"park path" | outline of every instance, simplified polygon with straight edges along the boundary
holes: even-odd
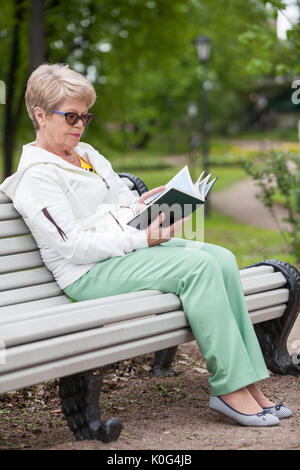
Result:
[[[212,209],[224,214],[231,216],[240,222],[256,226],[256,227],[269,229],[278,231],[278,226],[270,212],[257,198],[258,188],[250,177],[233,184],[228,188],[222,191],[212,191],[210,194],[210,200]],[[290,353],[294,352],[296,345],[299,350],[300,336],[300,314],[288,338],[288,348]],[[188,156],[184,155],[171,156],[165,157],[167,161],[182,166],[188,163]],[[275,208],[275,215],[278,222],[287,216],[287,211],[278,204]],[[280,221],[281,228],[288,226]],[[255,145],[251,140],[251,145]]]
[[[278,230],[280,225],[281,228],[288,228],[287,224],[281,221],[288,216],[287,210],[280,205],[276,205],[274,210],[275,214],[275,220],[268,209],[267,209],[257,197],[258,192],[258,188],[253,180],[250,177],[235,183],[229,188],[225,190],[217,192],[211,192],[210,197],[212,207],[219,212],[232,216],[238,221],[259,227],[274,230]]]

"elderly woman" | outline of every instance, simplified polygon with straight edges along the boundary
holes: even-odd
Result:
[[[187,318],[210,372],[210,408],[232,418],[244,426],[270,426],[279,424],[279,419],[292,413],[282,405],[277,407],[262,394],[256,382],[268,377],[268,372],[246,307],[235,257],[226,248],[172,237],[185,220],[178,221],[169,228],[161,228],[163,216],[159,216],[146,230],[138,230],[127,225],[128,221],[145,206],[145,199],[163,188],[156,188],[139,198],[135,197],[114,171],[108,161],[91,146],[80,141],[83,131],[93,118],[88,109],[95,103],[96,95],[92,84],[80,74],[61,64],[50,65],[46,64],[37,68],[27,81],[26,106],[36,132],[36,141],[24,145],[17,172],[5,180],[1,187],[11,198],[17,211],[21,214],[37,242],[43,259],[59,285],[70,298],[79,301],[147,289],[176,293],[180,298]]]

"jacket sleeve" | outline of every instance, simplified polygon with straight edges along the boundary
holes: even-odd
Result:
[[[135,250],[148,247],[146,233],[128,226],[125,232],[119,230],[103,232],[93,232],[89,230],[83,230],[79,225],[73,215],[67,201],[64,204],[54,205],[42,209],[29,223],[29,227],[39,246],[40,247],[50,247],[63,257],[73,263],[78,264],[84,264],[96,262],[113,257],[120,256]]]
[[[20,184],[20,196],[16,198],[16,209],[20,212],[36,240],[40,248],[51,248],[60,255],[71,262],[77,264],[84,264],[91,263],[117,256],[121,256],[132,251],[148,246],[146,232],[138,230],[126,225],[125,231],[116,226],[116,231],[110,228],[106,231],[97,231],[85,230],[75,218],[70,204],[61,187],[55,177],[51,177],[49,173],[43,177],[41,173],[36,174],[32,171],[24,175]]]

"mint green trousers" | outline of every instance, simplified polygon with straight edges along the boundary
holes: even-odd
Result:
[[[205,359],[209,373],[210,395],[222,395],[232,392],[269,376],[245,303],[238,267],[234,256],[229,250],[212,244],[174,238],[166,243],[138,250],[121,257],[115,257],[99,262],[79,279],[64,289],[65,294],[74,300],[80,301],[148,289],[174,293],[180,297],[185,314],[201,352]]]

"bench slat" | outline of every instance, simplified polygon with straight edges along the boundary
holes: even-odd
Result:
[[[57,296],[62,293],[56,282],[49,282],[47,283],[23,288],[8,290],[1,293],[0,300],[0,307],[5,306],[28,302],[29,301],[42,299]]]
[[[11,272],[25,270],[29,268],[35,268],[45,266],[38,251],[34,252],[22,253],[14,255],[9,255],[1,257],[0,274],[10,273]]]
[[[4,192],[0,190],[0,204],[5,204],[11,202],[11,200]]]
[[[287,281],[283,274],[279,272],[273,272],[273,273],[261,275],[256,277],[245,278],[241,278],[243,289],[245,295],[252,294],[258,292],[274,289],[282,287],[286,285]]]
[[[141,302],[140,298],[135,298],[126,301],[113,303],[112,301],[101,304],[97,299],[90,301],[80,302],[54,308],[49,310],[49,314],[39,318],[28,319],[14,323],[4,324],[1,327],[1,339],[7,347],[71,333],[98,327],[108,324],[145,316],[181,309],[181,303],[178,297],[174,294],[167,294],[163,295],[152,295],[151,301],[141,307]]]
[[[23,304],[17,304],[4,307],[1,307],[0,312],[0,323],[6,323],[14,319],[21,319],[26,317],[26,315],[31,315],[38,312],[39,317],[40,316],[40,312],[46,309],[72,303],[73,302],[64,295],[60,295],[55,297],[27,302]]]
[[[263,266],[257,266],[249,268],[245,268],[240,270],[240,276],[242,279],[252,277],[254,276],[268,274],[274,272],[274,270],[273,266],[261,265]]]
[[[116,325],[112,325],[79,332],[42,341],[39,341],[7,349],[6,357],[6,363],[0,366],[0,374],[23,367],[25,368],[34,365],[80,354],[90,351],[107,347],[170,331],[189,326],[185,317],[182,311],[176,311],[141,319],[136,319]],[[22,357],[22,363],[19,362]]]
[[[36,243],[32,235],[26,235],[24,236],[12,237],[0,239],[0,256],[11,255],[26,252],[38,250]]]
[[[25,223],[24,223],[22,219],[15,219],[17,220],[1,221],[0,222],[0,238],[4,238],[18,235],[22,235],[29,234],[29,230]]]
[[[282,304],[284,305],[277,305],[272,307],[254,311],[250,312],[250,318],[252,323],[254,324],[270,320],[276,318],[280,318],[283,314],[286,308],[286,304]]]
[[[12,306],[2,307],[0,310],[0,324],[10,323],[28,319],[37,318],[52,314],[60,313],[65,310],[65,306],[63,310],[59,307],[67,303],[73,306],[68,308],[76,309],[78,304],[72,302],[63,292],[61,296],[24,303],[26,304],[17,304]],[[166,295],[158,291],[154,291],[149,290],[145,291],[141,291],[114,296],[114,303],[122,302],[134,298],[143,298],[143,299],[152,295]],[[90,302],[102,304],[111,303],[111,297],[106,298],[98,299],[90,301],[85,301],[84,306],[90,305]]]
[[[260,309],[272,306],[277,305],[283,304],[287,302],[289,297],[289,290],[284,288],[278,289],[272,291],[268,291],[260,293],[252,294],[245,297],[247,308],[249,312]]]
[[[46,267],[38,268],[26,271],[26,273],[23,271],[0,275],[0,292],[3,291],[20,288],[27,287],[34,285],[42,284],[53,281],[53,277]],[[0,301],[1,304],[1,298]]]
[[[194,339],[192,334],[189,328],[183,328],[177,330],[138,340],[100,350],[94,351],[60,360],[46,363],[36,366],[23,369],[0,376],[0,393],[2,393],[42,382],[48,380],[104,366],[116,362],[128,359],[188,342]]]
[[[0,204],[0,219],[1,221],[5,220],[18,219],[20,218],[20,214],[15,210],[12,203],[9,203],[5,204]]]

